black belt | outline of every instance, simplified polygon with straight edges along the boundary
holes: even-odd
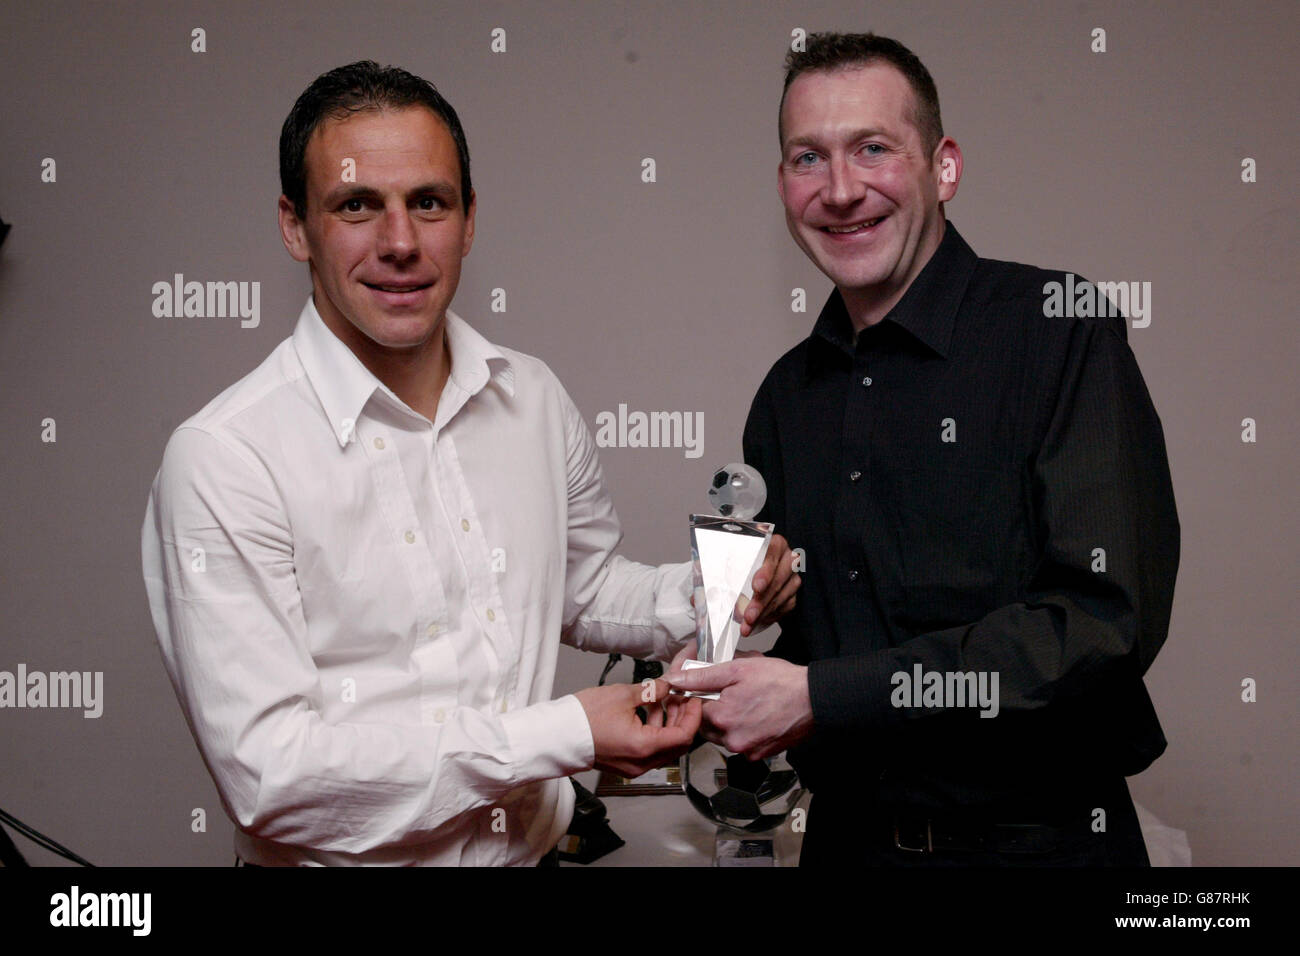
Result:
[[[1039,823],[1004,823],[936,818],[913,812],[901,811],[892,815],[888,834],[897,850],[923,854],[941,852],[1043,853],[1057,849],[1068,836],[1086,830],[1087,822],[1073,828]]]
[[[1087,844],[1092,836],[1093,807],[1109,807],[1132,814],[1132,803],[1123,777],[1078,780],[982,806],[925,807],[881,799],[868,783],[859,788],[841,787],[829,793],[814,793],[808,828],[821,830],[823,835],[838,828],[860,833],[878,847],[903,854],[982,853],[1017,855],[1044,854],[1073,845]],[[1127,818],[1122,811],[1113,823],[1122,824]],[[1137,829],[1135,816],[1132,829]]]

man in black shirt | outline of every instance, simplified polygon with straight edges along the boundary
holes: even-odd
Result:
[[[1066,274],[977,257],[943,213],[961,178],[962,152],[942,131],[934,83],[920,61],[899,43],[869,34],[809,36],[806,51],[790,53],[781,111],[779,187],[793,239],[836,285],[809,338],[778,360],[756,394],[744,434],[745,459],[765,476],[769,497],[761,515],[807,553],[802,595],[772,652],[675,677],[677,687],[723,691],[703,712],[712,739],[756,759],[785,749],[813,794],[801,864],[1148,864],[1148,858],[1124,778],[1148,767],[1167,745],[1142,679],[1167,635],[1181,536],[1160,423],[1127,341],[1127,325],[1089,283]]]

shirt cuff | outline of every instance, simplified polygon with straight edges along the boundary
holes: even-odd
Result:
[[[903,715],[890,704],[892,661],[882,654],[824,659],[810,662],[807,675],[815,728],[819,730],[857,730],[882,727],[901,721]]]
[[[696,624],[694,608],[691,602],[694,590],[693,563],[689,561],[679,564],[662,566],[656,594],[655,618],[664,640],[661,659],[670,661],[684,645],[696,636]]]
[[[595,762],[594,741],[584,707],[573,694],[554,700],[537,703],[501,716],[510,750],[515,760],[517,784],[568,776],[591,769]]]

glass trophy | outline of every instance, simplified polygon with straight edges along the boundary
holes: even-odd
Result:
[[[710,502],[718,514],[691,514],[690,527],[698,659],[684,661],[683,671],[732,660],[738,647],[744,612],[753,596],[752,578],[764,561],[774,528],[771,523],[750,520],[762,509],[766,499],[766,485],[756,469],[741,463],[732,463],[716,471],[708,493]],[[718,699],[719,693],[687,692],[688,696]]]
[[[785,866],[792,859],[797,860],[797,838],[783,827],[806,791],[783,753],[753,761],[739,754],[732,754],[720,746],[698,737],[695,747],[681,761],[683,788],[692,806],[714,825],[713,865],[719,867]]]
[[[744,613],[752,597],[752,580],[765,558],[774,528],[771,523],[751,521],[766,501],[766,484],[756,469],[736,462],[716,471],[708,495],[717,515],[698,514],[690,516],[698,660],[683,662],[684,671],[732,660],[738,648]],[[773,866],[778,864],[777,833],[804,793],[797,776],[783,754],[752,761],[698,737],[692,749],[681,760],[683,788],[693,806],[716,827],[713,858],[715,867]],[[720,693],[686,692],[692,696],[718,700]]]

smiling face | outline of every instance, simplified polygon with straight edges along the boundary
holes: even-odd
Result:
[[[890,64],[876,63],[864,67],[804,73],[795,78],[788,89],[781,114],[783,138],[778,184],[791,236],[815,264],[837,285],[858,327],[882,316],[902,295],[940,243],[945,223],[939,203],[954,197],[961,168],[960,151],[952,140],[944,137],[933,155],[928,154],[913,120],[914,95],[904,75]],[[948,177],[943,175],[945,157],[953,159]]]
[[[458,286],[462,259],[469,251],[473,240],[475,202],[472,195],[468,211],[461,206],[459,157],[448,127],[431,110],[419,107],[354,113],[341,120],[325,119],[313,133],[306,150],[307,219],[298,221],[287,198],[281,196],[279,211],[284,243],[296,260],[310,262],[315,306],[326,325],[356,352],[369,355],[417,350],[441,334],[447,308]],[[348,160],[354,161],[355,181],[343,180]]]

